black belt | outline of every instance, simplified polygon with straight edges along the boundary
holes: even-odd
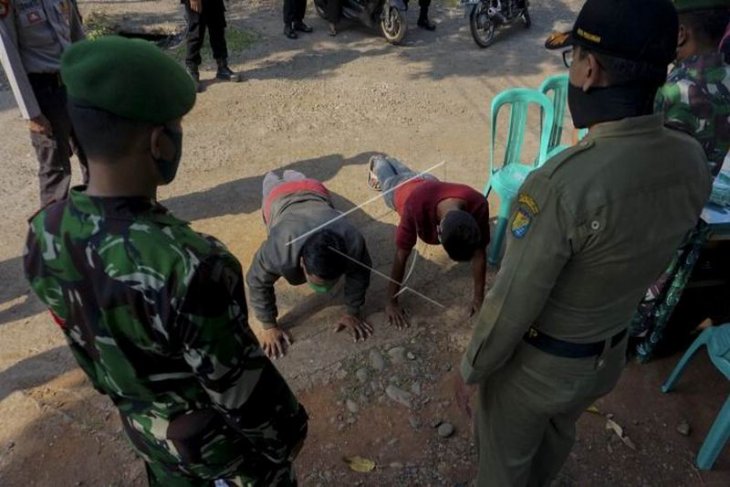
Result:
[[[627,328],[605,340],[589,343],[577,343],[569,342],[552,337],[541,332],[532,326],[523,337],[523,340],[542,351],[549,354],[566,358],[585,358],[595,356],[602,354],[607,341],[610,341],[610,348],[616,347],[627,334]]]
[[[31,84],[34,88],[53,87],[60,87],[64,85],[61,78],[60,73],[28,73],[28,78]]]

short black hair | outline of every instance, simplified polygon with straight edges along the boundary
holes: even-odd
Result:
[[[699,41],[708,45],[717,46],[722,39],[730,19],[730,10],[726,8],[716,8],[714,9],[707,9],[685,12],[679,14],[679,23],[691,29],[693,33],[699,36]]]
[[[655,90],[666,82],[667,70],[667,66],[659,66],[596,52],[580,46],[579,58],[584,59],[588,54],[592,54],[605,72],[610,85],[617,85],[640,84],[648,87],[646,88]],[[654,93],[651,94],[653,100]]]
[[[300,256],[303,260],[308,274],[316,276],[324,280],[333,280],[338,278],[345,272],[347,265],[347,260],[342,254],[346,253],[345,241],[342,237],[331,230],[324,229],[314,233],[307,239],[302,247]]]
[[[128,155],[133,150],[133,141],[152,129],[153,124],[127,119],[95,107],[90,107],[69,99],[68,106],[68,113],[76,137],[87,158],[96,160],[103,159],[107,160],[114,159]]]
[[[455,261],[460,262],[470,261],[475,252],[483,241],[480,228],[472,215],[466,211],[460,210],[452,210],[447,212],[441,222],[441,242],[449,257]]]

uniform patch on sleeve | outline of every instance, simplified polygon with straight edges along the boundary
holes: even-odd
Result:
[[[515,238],[520,239],[526,235],[535,217],[539,212],[539,208],[535,200],[529,195],[522,192],[518,197],[518,207],[514,215],[511,226],[511,232]]]
[[[5,18],[9,13],[10,9],[9,4],[9,0],[0,0],[0,19]]]

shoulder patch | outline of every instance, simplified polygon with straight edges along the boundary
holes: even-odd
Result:
[[[10,11],[10,9],[9,0],[0,0],[0,19],[6,18]]]
[[[517,209],[513,217],[510,230],[515,238],[520,239],[526,235],[531,225],[534,218],[539,212],[539,206],[532,196],[526,193],[520,193],[517,199]]]
[[[594,146],[594,140],[583,139],[573,146],[569,147],[552,157],[543,165],[541,169],[546,172],[547,176],[550,177],[567,161],[579,154],[580,154]]]

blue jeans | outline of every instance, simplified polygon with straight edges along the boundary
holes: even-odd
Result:
[[[430,174],[418,174],[396,159],[388,156],[373,156],[373,170],[380,184],[383,194],[383,198],[387,206],[391,209],[395,209],[394,201],[395,193],[395,188],[406,181],[415,177],[425,180],[430,180],[439,181],[436,177]]]

